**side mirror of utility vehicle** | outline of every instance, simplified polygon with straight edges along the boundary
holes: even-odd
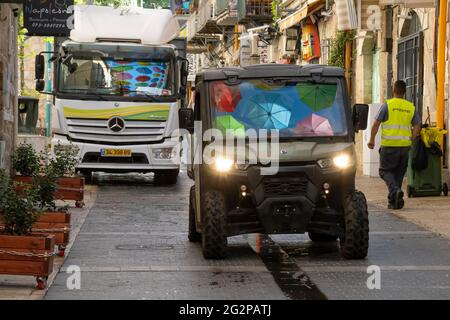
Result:
[[[37,80],[36,81],[35,86],[35,90],[39,92],[43,92],[45,88],[45,81],[43,79],[39,79]]]
[[[45,62],[44,57],[42,54],[38,54],[35,58],[35,78],[36,80],[40,80],[44,78],[45,70]]]
[[[189,133],[193,133],[194,129],[194,110],[190,108],[180,108],[178,113],[179,117],[179,128],[181,129],[185,129],[189,131]]]
[[[353,108],[353,123],[355,131],[364,130],[368,129],[367,128],[368,122],[368,116],[369,106],[366,104],[355,104]]]
[[[180,83],[182,87],[186,88],[187,86],[189,70],[189,65],[188,60],[184,60],[181,62],[180,69]]]

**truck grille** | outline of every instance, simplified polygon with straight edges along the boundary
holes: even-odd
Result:
[[[100,119],[88,119],[68,118],[67,122],[69,134],[72,139],[89,142],[94,142],[108,144],[108,142],[116,144],[127,144],[134,143],[139,144],[158,141],[162,140],[166,125],[166,121],[149,121],[125,120],[125,129],[120,132],[114,132],[109,129],[107,125],[108,120]]]
[[[279,196],[297,196],[306,194],[308,185],[308,181],[306,177],[300,176],[292,176],[290,177],[269,177],[265,178],[263,183],[264,193],[266,197]]]
[[[93,152],[89,152],[84,155],[84,156],[82,160],[82,163],[114,163],[137,164],[147,164],[149,163],[148,159],[146,155],[141,153],[133,153],[131,157],[103,157],[99,154],[101,153]]]

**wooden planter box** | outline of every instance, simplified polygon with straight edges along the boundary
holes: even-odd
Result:
[[[70,238],[71,222],[71,214],[68,212],[51,212],[47,211],[47,212],[42,213],[37,222],[33,226],[32,230],[33,234],[41,236],[49,235],[49,234],[54,236],[54,241],[56,246],[58,246],[58,256],[63,257]],[[4,225],[1,218],[1,213],[0,215],[0,232],[4,229]]]
[[[84,177],[64,177],[59,179],[57,183],[58,186],[55,195],[55,199],[64,200],[75,200],[76,207],[82,207],[83,205],[85,180]],[[23,183],[24,184],[30,184],[32,181],[32,177],[24,176],[15,176],[14,181]]]
[[[18,236],[0,235],[0,274],[19,275],[36,276],[37,286],[40,290],[46,288],[48,276],[52,273],[53,269],[54,252],[55,240],[53,235],[33,235],[26,236]]]

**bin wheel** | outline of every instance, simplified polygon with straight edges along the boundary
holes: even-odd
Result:
[[[82,201],[77,200],[75,203],[76,208],[82,208],[84,206],[84,202]]]
[[[36,277],[37,287],[38,290],[44,290],[47,286],[47,279],[49,278],[45,277]]]
[[[408,198],[412,198],[414,196],[413,192],[414,194],[414,188],[410,186],[407,186],[407,194]]]
[[[444,182],[442,191],[444,196],[448,196],[448,186],[446,182],[445,184]]]

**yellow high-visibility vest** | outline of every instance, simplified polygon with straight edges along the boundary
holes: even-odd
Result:
[[[388,120],[382,123],[382,128],[381,145],[389,147],[409,147],[412,143],[412,121],[415,112],[415,108],[413,104],[406,100],[398,98],[394,98],[387,101],[388,111]]]

